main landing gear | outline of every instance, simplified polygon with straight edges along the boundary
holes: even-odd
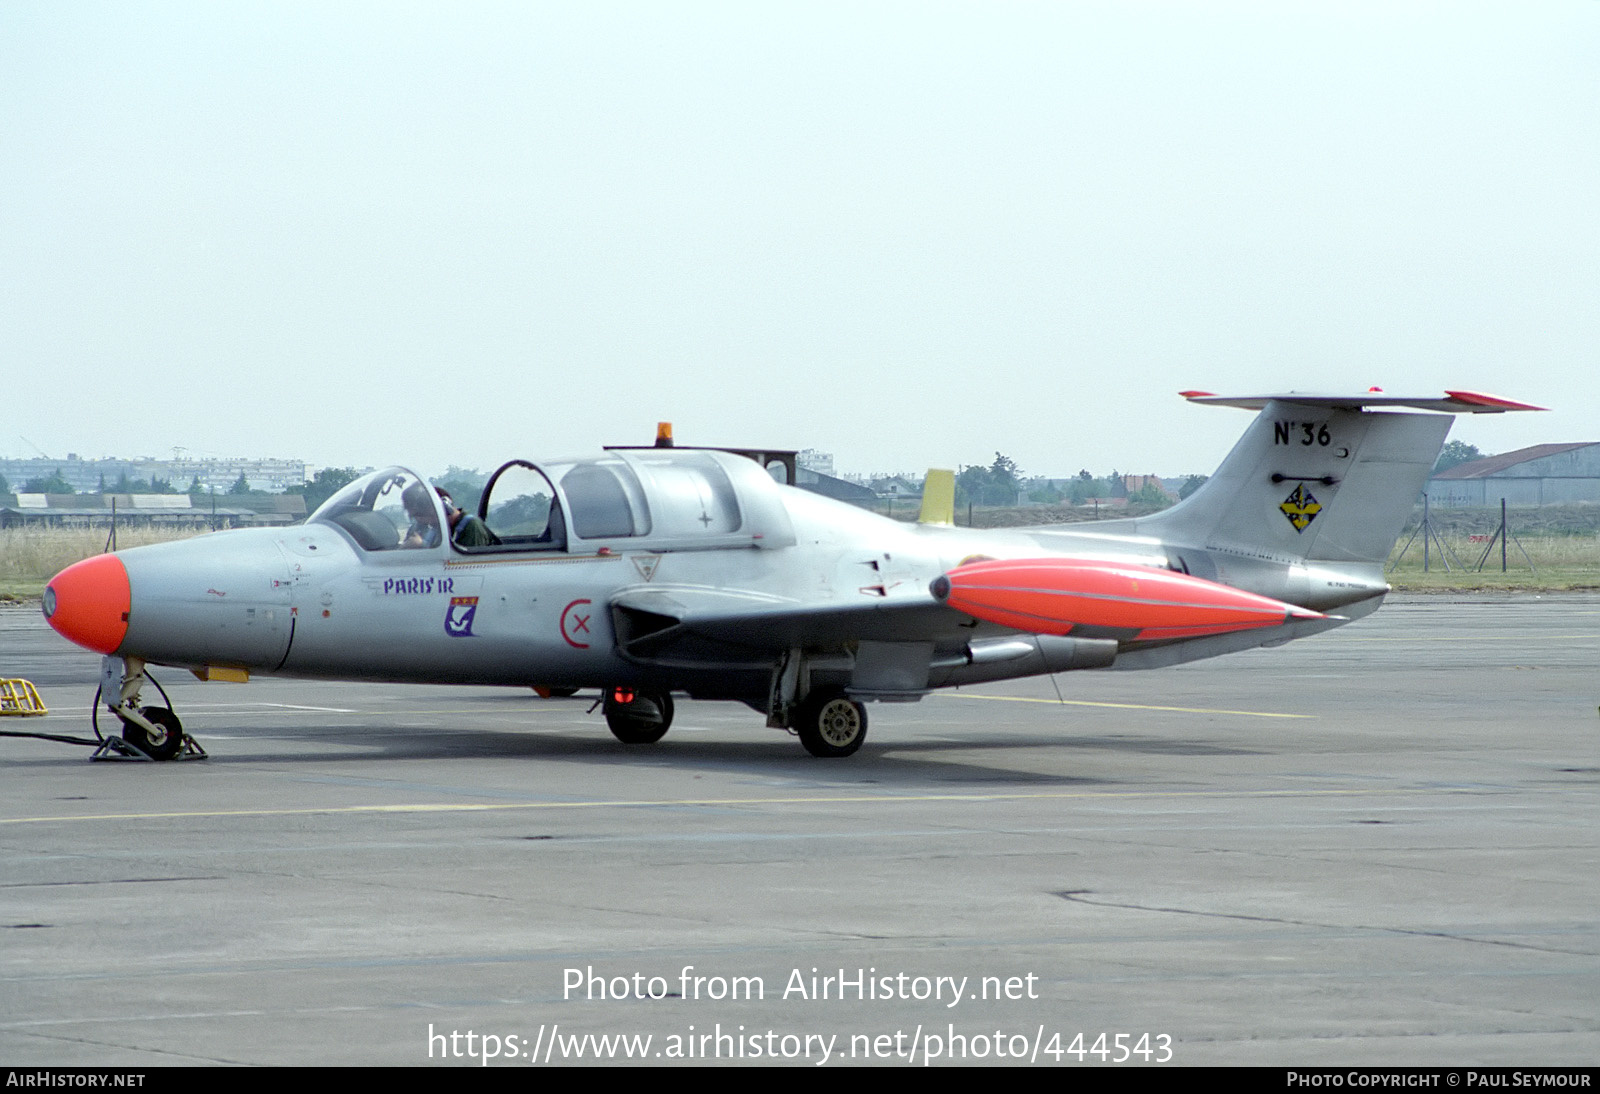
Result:
[[[643,691],[628,687],[614,686],[606,690],[603,703],[603,711],[610,730],[617,739],[626,744],[650,744],[660,740],[670,728],[674,713],[674,706],[670,693]]]
[[[843,690],[819,689],[808,695],[795,712],[791,726],[808,752],[818,758],[840,758],[852,755],[862,746],[867,732],[867,715],[863,705],[851,699]]]
[[[811,755],[821,758],[843,758],[858,752],[866,737],[868,716],[862,704],[850,698],[843,689],[823,688],[812,692],[792,710],[787,728],[794,732]],[[670,728],[674,714],[674,702],[669,693],[643,690],[627,686],[611,686],[603,692],[602,706],[607,723],[615,738],[626,744],[649,744],[660,740]]]
[[[852,697],[838,679],[815,679],[819,664],[809,662],[803,650],[794,649],[787,652],[774,664],[766,703],[767,725],[797,735],[805,749],[813,756],[827,759],[848,757],[857,752],[865,741],[868,721],[864,705]],[[840,666],[831,666],[836,674]]]

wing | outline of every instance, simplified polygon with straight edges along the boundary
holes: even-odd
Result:
[[[815,650],[843,649],[848,643],[868,641],[965,644],[974,619],[937,601],[932,595],[858,603],[810,603],[756,593],[692,586],[627,590],[612,599],[610,607],[619,650],[630,659],[657,665],[679,664],[696,667],[768,665],[785,650],[800,648]]]
[[[1304,626],[1327,619],[1320,613],[1184,574],[1127,563],[1050,558],[1001,561],[989,560],[958,567],[937,579],[926,593],[884,601],[806,603],[759,593],[694,586],[626,590],[610,603],[619,650],[632,660],[659,666],[748,668],[770,663],[787,650],[855,652],[870,644],[917,645],[925,658],[965,648],[970,659],[974,643],[1000,635],[1069,636],[1104,643],[1122,651],[1215,638],[1239,631],[1263,632],[1247,641],[1229,640],[1229,648],[1246,648],[1321,629]]]

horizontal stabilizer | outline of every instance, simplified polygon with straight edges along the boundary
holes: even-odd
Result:
[[[1322,406],[1335,409],[1356,410],[1369,407],[1403,407],[1451,413],[1497,413],[1509,411],[1538,411],[1546,408],[1469,391],[1446,391],[1443,397],[1389,395],[1376,388],[1363,392],[1350,394],[1290,393],[1244,396],[1225,396],[1203,391],[1184,391],[1179,394],[1194,403],[1260,410],[1273,400],[1311,406]]]

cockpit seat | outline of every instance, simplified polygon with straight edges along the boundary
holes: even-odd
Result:
[[[334,521],[352,535],[364,550],[387,550],[396,548],[400,541],[400,532],[389,518],[382,513],[366,509],[349,509],[338,513],[333,517]]]

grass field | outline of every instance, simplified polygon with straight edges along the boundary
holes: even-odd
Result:
[[[1428,570],[1424,573],[1423,540],[1419,534],[1401,559],[1400,552],[1408,536],[1402,538],[1390,555],[1388,580],[1395,588],[1413,591],[1474,589],[1519,589],[1548,591],[1600,589],[1600,534],[1540,534],[1518,533],[1509,543],[1505,554],[1506,572],[1501,571],[1501,544],[1487,542],[1493,531],[1482,533],[1483,541],[1474,542],[1465,534],[1441,534],[1444,551],[1436,541],[1428,552]]]
[[[0,529],[0,599],[22,599],[40,596],[50,577],[72,563],[102,552],[107,544],[108,529],[26,529]],[[191,537],[195,533],[140,529],[118,528],[117,539],[118,549]]]

